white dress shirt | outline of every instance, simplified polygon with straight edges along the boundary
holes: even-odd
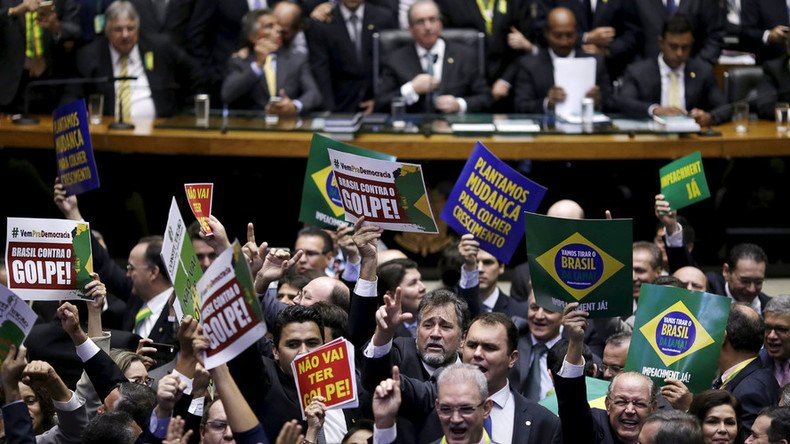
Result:
[[[663,58],[663,53],[658,54],[658,62],[661,80],[661,106],[669,106],[670,86],[671,83],[670,74],[673,70],[666,64]],[[678,79],[680,102],[681,104],[680,109],[686,109],[685,97],[684,74],[685,64],[683,64],[673,71],[677,73]]]
[[[156,322],[164,309],[173,289],[172,286],[164,291],[155,296],[145,304],[151,311],[151,316],[142,321],[138,329],[140,337],[147,338],[149,337]]]
[[[137,80],[129,80],[131,96],[130,113],[132,119],[139,118],[156,118],[156,111],[151,90],[139,49],[139,45],[135,45],[128,56],[127,69],[127,75],[137,77]],[[120,76],[121,70],[121,54],[110,44],[110,49],[113,72],[114,77]],[[116,117],[119,110],[119,104],[117,98],[120,95],[118,90],[122,81],[114,81],[116,98],[115,103],[115,108]]]
[[[489,397],[493,402],[493,407],[490,414],[492,426],[491,429],[492,434],[491,438],[493,442],[500,443],[512,442],[513,435],[515,408],[515,401],[508,382],[504,387]]]

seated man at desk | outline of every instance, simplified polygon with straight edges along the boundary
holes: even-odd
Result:
[[[376,98],[376,108],[382,111],[388,111],[393,98],[403,96],[409,113],[431,113],[435,112],[450,113],[479,112],[487,110],[490,105],[491,98],[489,89],[486,85],[482,68],[478,64],[474,50],[453,42],[446,41],[440,37],[443,27],[440,19],[438,6],[431,0],[417,0],[409,10],[409,29],[415,41],[414,45],[410,44],[396,50],[385,60],[382,70],[380,96]]]
[[[247,13],[242,20],[242,30],[248,41],[248,57],[232,57],[228,64],[228,72],[223,82],[221,92],[223,102],[232,109],[266,110],[267,113],[283,116],[290,116],[317,109],[322,104],[322,97],[310,69],[307,55],[283,46],[282,29],[270,9],[259,9]]]
[[[677,14],[665,22],[662,34],[658,39],[661,52],[657,57],[636,62],[627,68],[619,98],[621,110],[627,115],[637,118],[646,118],[656,116],[672,116],[687,115],[693,118],[700,126],[704,127],[721,122],[727,119],[730,113],[730,107],[726,106],[726,99],[715,83],[712,69],[709,64],[690,57],[694,39],[691,24],[684,16]]]
[[[566,101],[566,92],[561,85],[555,84],[555,73],[554,60],[560,58],[573,58],[594,57],[596,61],[595,86],[588,91],[586,96],[594,99],[599,109],[603,103],[607,104],[611,96],[611,84],[608,77],[603,59],[599,56],[588,54],[577,49],[577,41],[576,18],[570,9],[563,7],[556,7],[548,14],[546,27],[544,33],[548,45],[548,49],[543,49],[535,56],[528,55],[522,58],[516,79],[515,94],[515,108],[518,113],[543,113],[548,107]],[[605,104],[604,108],[610,108]]]

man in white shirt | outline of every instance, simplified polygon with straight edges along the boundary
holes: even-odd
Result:
[[[141,240],[131,251],[128,258],[127,275],[132,284],[131,294],[142,301],[134,315],[132,331],[144,338],[150,338],[157,342],[172,342],[172,330],[169,320],[169,306],[168,301],[173,290],[165,271],[160,255],[162,243],[161,237],[152,236]],[[125,321],[130,317],[126,316]]]

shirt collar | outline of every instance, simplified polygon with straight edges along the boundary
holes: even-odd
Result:
[[[575,49],[571,50],[571,52],[566,57],[562,57],[558,55],[550,48],[548,48],[548,52],[552,61],[552,62],[557,59],[560,58],[575,58]]]
[[[663,53],[659,53],[658,57],[658,61],[660,73],[662,77],[669,76],[669,73],[674,71],[679,74],[683,74],[685,67],[685,63],[680,65],[677,69],[673,70],[665,62],[663,57]]]
[[[446,45],[443,39],[439,38],[432,48],[431,47],[430,52],[438,56],[438,60],[443,59],[444,54]],[[422,59],[429,50],[427,50],[421,46],[415,44],[417,52],[419,58]]]
[[[128,55],[128,65],[134,64],[138,62],[140,58],[139,53],[139,44],[136,44],[132,49]],[[121,56],[119,52],[109,43],[112,65],[120,68],[120,60]]]
[[[158,294],[151,299],[145,304],[151,311],[153,316],[158,316],[162,311],[168,300],[173,289],[174,288],[170,287]]]
[[[363,2],[355,11],[352,11],[345,6],[340,2],[340,11],[342,16],[347,23],[352,15],[356,15],[361,23],[364,16],[364,8],[365,6]]]
[[[549,349],[562,339],[562,332],[563,328],[561,325],[559,334],[555,337],[545,343],[545,344],[548,350]],[[535,335],[530,334],[530,336],[531,342],[533,346],[540,342],[533,336]]]
[[[484,300],[482,302],[483,306],[484,305],[493,311],[493,309],[497,302],[500,294],[500,291],[498,287],[495,287],[493,293]]]
[[[424,369],[428,372],[429,376],[433,376],[438,369],[427,364],[422,360],[420,360],[421,363]],[[461,361],[460,356],[456,355],[456,361],[453,363],[460,363]]]
[[[509,381],[506,381],[506,384],[499,390],[488,398],[494,402],[494,404],[503,410],[505,408],[512,397],[512,394],[510,390]]]

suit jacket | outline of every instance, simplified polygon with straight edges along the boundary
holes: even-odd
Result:
[[[492,311],[505,314],[517,323],[517,327],[525,327],[528,314],[528,305],[524,302],[513,299],[501,290]]]
[[[726,282],[721,272],[708,272],[704,274],[708,280],[708,288],[709,292],[722,296],[727,296],[725,288],[725,284]],[[760,291],[757,297],[759,298],[763,312],[767,304],[771,297]]]
[[[634,63],[627,68],[619,97],[620,107],[624,114],[637,118],[649,118],[648,110],[651,105],[661,103],[661,78],[657,56]],[[685,103],[687,111],[697,107],[710,113],[713,124],[719,123],[729,118],[731,108],[726,106],[726,100],[714,80],[712,68],[706,63],[693,58],[686,62],[684,70]]]
[[[682,0],[676,10],[676,14],[682,14],[689,19],[693,27],[694,43],[691,55],[713,65],[717,63],[723,42],[724,26],[724,13],[717,0]],[[644,45],[642,54],[643,58],[652,58],[657,56],[660,51],[657,39],[662,33],[664,23],[668,17],[667,11],[662,0],[635,0],[644,36]]]
[[[148,35],[153,33],[160,34],[167,34],[176,45],[180,47],[184,46],[186,42],[186,36],[187,26],[194,6],[195,0],[168,0],[164,20],[160,20],[155,12],[154,2],[158,0],[131,0],[137,11],[140,17],[140,31],[141,35]]]
[[[3,406],[2,413],[5,425],[6,441],[10,443],[65,444],[78,444],[82,442],[81,435],[88,422],[87,414],[84,402],[80,402],[80,407],[72,411],[63,411],[56,408],[56,412],[58,419],[58,425],[43,433],[34,437],[31,419],[27,407],[24,402],[20,401]]]
[[[584,376],[573,378],[565,378],[555,375],[554,380],[557,398],[559,418],[562,425],[563,442],[570,444],[617,444],[622,443],[610,425],[607,412],[599,409],[591,409],[586,398],[586,382]]]
[[[157,117],[166,117],[178,113],[186,97],[202,89],[202,81],[199,77],[194,64],[187,54],[171,42],[167,36],[159,35],[141,35],[137,45],[149,85]],[[77,59],[78,69],[82,77],[114,77],[109,42],[106,37],[101,36],[78,51]],[[105,98],[104,115],[115,115],[115,86],[112,81],[73,89],[69,98],[85,97],[94,93],[102,93]],[[146,63],[147,53],[153,54],[153,64]]]
[[[560,444],[562,440],[562,431],[559,419],[546,408],[532,401],[528,400],[517,392],[510,389],[515,401],[514,416],[513,420],[514,424],[512,437],[510,443],[515,444],[541,444],[545,443]],[[420,436],[420,442],[429,442],[442,437],[443,433],[438,416],[435,410],[430,413]]]
[[[543,102],[550,88],[555,85],[552,58],[547,50],[541,50],[536,56],[526,56],[521,59],[515,85],[515,108],[517,113],[544,113]],[[611,90],[611,84],[602,59],[598,56],[587,54],[579,50],[575,50],[575,58],[592,57],[596,58],[596,84],[600,89],[604,109],[609,109],[612,95]]]
[[[372,56],[372,35],[376,32],[397,27],[397,16],[386,9],[365,2],[360,36],[361,42],[361,58],[358,57],[339,7],[334,8],[331,22],[327,23],[313,22],[306,32],[310,54],[310,61],[313,74],[323,97],[323,109],[336,112],[357,112],[361,101],[373,99]]]
[[[523,302],[527,302],[532,288],[528,262],[525,262],[515,267],[512,275],[511,286],[511,298]]]
[[[763,77],[757,89],[757,97],[755,101],[758,113],[762,119],[774,119],[774,105],[778,102],[790,102],[790,69],[787,64],[790,63],[790,57],[786,55],[773,60],[763,63]]]
[[[0,0],[0,66],[0,107],[10,104],[18,94],[23,75],[25,60],[26,36],[24,15],[8,17],[8,9],[19,5],[22,0]],[[79,16],[79,5],[73,0],[55,0],[54,9],[60,21],[61,31],[60,39],[56,41],[47,31],[43,31],[44,56],[47,60],[47,70],[42,77],[54,76],[59,77],[58,72],[70,75],[69,71],[64,72],[62,65],[68,61],[63,45],[66,41],[78,39],[80,35]]]
[[[450,95],[465,99],[467,103],[467,112],[476,112],[485,111],[490,105],[491,100],[490,91],[485,81],[483,73],[479,70],[475,51],[462,45],[451,42],[446,42],[441,83],[437,91],[432,92],[434,98],[443,95]],[[376,107],[381,110],[389,110],[392,99],[400,95],[400,87],[410,81],[418,74],[422,74],[423,70],[414,45],[410,44],[395,51],[387,57],[382,68],[381,95],[376,98]],[[420,96],[419,101],[407,107],[407,112],[412,113],[426,112],[428,108],[424,96]]]
[[[751,434],[751,429],[755,419],[765,407],[776,405],[779,399],[780,389],[771,369],[763,368],[759,358],[751,362],[733,377],[727,384],[724,389],[734,395],[740,402],[742,408],[740,437],[744,440]]]
[[[779,0],[750,0],[742,2],[741,19],[741,33],[748,50],[756,54],[758,64],[785,55],[785,46],[784,42],[777,44],[765,44],[762,40],[764,32],[780,25],[790,26],[786,3]]]
[[[228,72],[222,85],[222,101],[233,109],[247,109],[264,110],[269,101],[270,95],[267,86],[265,74],[258,76],[251,67],[251,63],[255,60],[254,51],[247,59],[233,58],[228,62]],[[310,70],[307,55],[283,48],[277,52],[276,69],[277,91],[284,89],[289,98],[301,101],[303,105],[302,112],[308,112],[321,106],[322,101],[321,94]]]

